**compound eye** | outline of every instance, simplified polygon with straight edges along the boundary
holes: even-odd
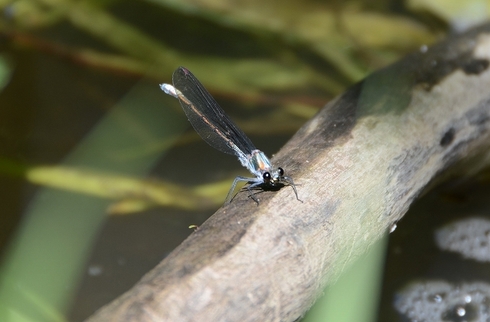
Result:
[[[263,177],[264,183],[270,183],[271,179],[271,174],[269,172],[265,172],[264,174],[263,172]]]
[[[277,170],[280,177],[281,175],[281,178],[284,174],[284,171],[280,166]]]

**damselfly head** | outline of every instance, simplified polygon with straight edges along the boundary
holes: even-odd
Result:
[[[271,172],[267,171],[262,174],[262,178],[264,182],[264,183],[273,185],[277,183],[280,183],[283,179],[284,174],[284,170],[280,167],[275,170]]]
[[[270,186],[283,185],[282,182],[285,181],[284,176],[284,170],[280,167],[278,167],[278,168],[274,170],[270,170],[262,171],[262,175],[257,179],[261,178],[263,182],[262,183]]]

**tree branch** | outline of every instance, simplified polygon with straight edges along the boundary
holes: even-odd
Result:
[[[489,164],[490,128],[490,24],[410,55],[404,59],[371,75],[331,102],[303,127],[277,155],[273,161],[295,179],[302,203],[297,201],[292,190],[286,187],[278,192],[260,193],[261,203],[257,206],[242,193],[230,204],[220,209],[166,258],[129,291],[94,314],[88,321],[293,321],[303,314],[312,304],[325,286],[335,280],[346,266],[361,254],[403,216],[412,202],[434,178],[448,168],[476,171]]]

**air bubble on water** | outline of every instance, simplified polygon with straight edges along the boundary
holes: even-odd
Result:
[[[442,298],[441,295],[437,294],[436,293],[433,298],[435,302],[439,303],[442,302]]]
[[[464,307],[458,307],[456,310],[457,315],[461,317],[465,316],[466,315],[466,311]]]

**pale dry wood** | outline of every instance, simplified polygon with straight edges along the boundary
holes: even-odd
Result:
[[[229,205],[220,209],[185,241],[129,291],[94,314],[88,321],[294,321],[307,310],[325,286],[335,280],[344,269],[403,216],[415,198],[447,168],[474,172],[489,164],[490,125],[490,26],[485,26],[408,56],[401,61],[370,76],[331,102],[301,129],[275,157],[275,164],[283,166],[296,181],[302,203],[297,201],[291,189],[287,187],[277,192],[265,192],[260,195],[261,203],[258,207],[242,193]]]

